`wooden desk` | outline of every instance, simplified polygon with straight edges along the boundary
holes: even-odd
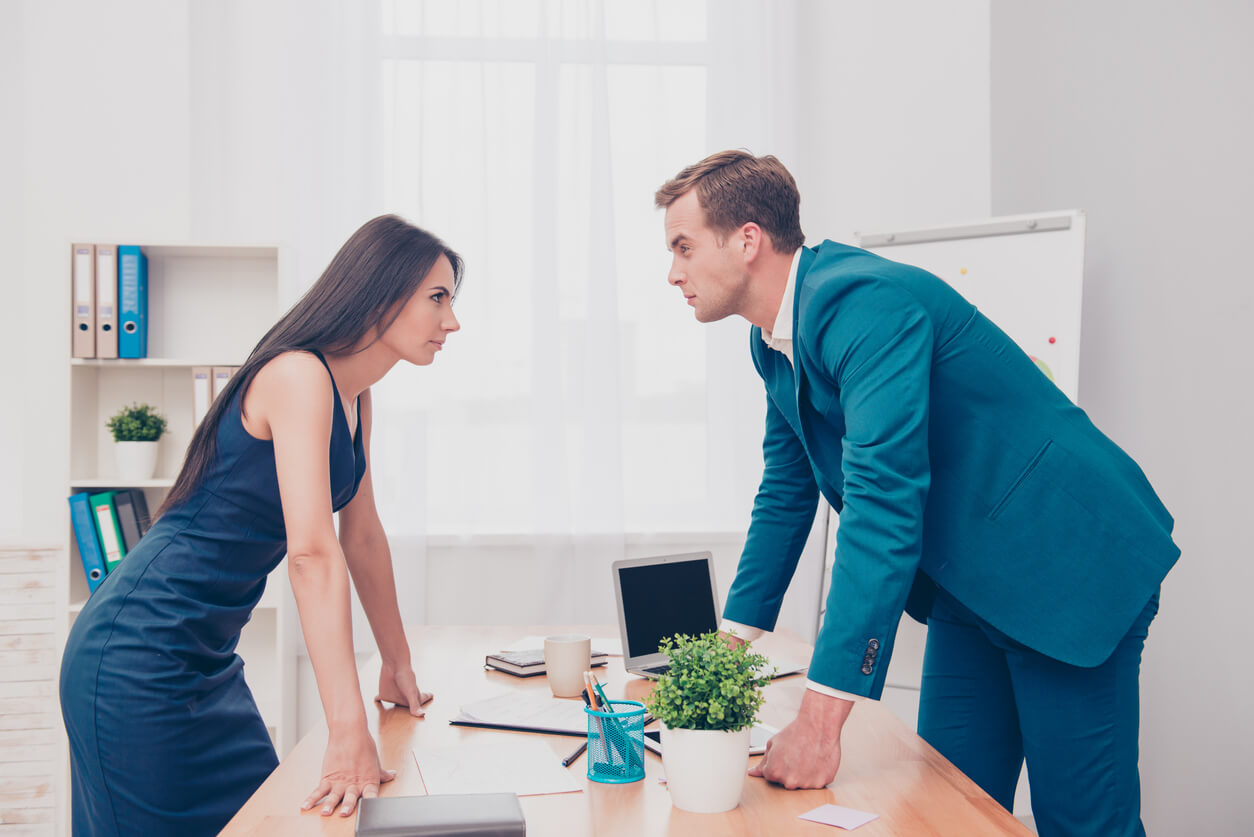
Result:
[[[828,802],[878,814],[880,818],[856,830],[859,837],[953,835],[1029,835],[1029,831],[879,703],[867,701],[856,706],[843,732],[843,761],[836,782],[823,790],[791,791],[747,776],[740,807],[725,814],[697,815],[674,809],[664,785],[657,781],[663,773],[661,759],[646,753],[646,779],[627,785],[602,784],[586,780],[586,754],[568,768],[585,785],[582,793],[520,798],[532,837],[592,835],[809,835],[835,837],[844,831],[798,819],[798,815]],[[493,686],[549,693],[545,678],[518,678],[482,669],[483,655],[526,636],[576,631],[602,637],[617,635],[610,626],[411,627],[409,637],[420,686],[436,694],[424,719],[413,719],[407,711],[366,702],[384,767],[399,771],[396,780],[383,786],[382,795],[419,795],[425,793],[411,750],[415,745],[438,746],[490,736],[531,734],[449,726],[461,702]],[[298,805],[318,784],[326,737],[324,725],[307,734],[221,833],[225,835],[352,835],[355,817],[322,817],[317,811],[301,814]],[[805,687],[804,675],[795,675],[772,682],[759,719],[781,728],[795,716]],[[653,684],[624,671],[621,658],[613,657],[608,667],[597,670],[610,695],[642,700]],[[808,658],[809,646],[779,634],[764,637],[755,646],[795,658]],[[559,761],[579,743],[575,736],[543,736]],[[363,690],[372,695],[377,684],[378,659],[363,672]]]

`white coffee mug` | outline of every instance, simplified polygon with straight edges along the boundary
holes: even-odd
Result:
[[[547,678],[553,695],[559,697],[578,697],[584,687],[583,672],[590,670],[591,660],[591,640],[588,635],[570,635],[547,636],[544,641],[544,654]]]

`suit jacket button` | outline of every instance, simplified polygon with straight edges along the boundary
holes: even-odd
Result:
[[[864,675],[870,675],[874,669],[870,663],[864,663],[861,670]]]
[[[877,650],[880,646],[878,639],[871,638],[868,643],[868,648],[872,650]]]

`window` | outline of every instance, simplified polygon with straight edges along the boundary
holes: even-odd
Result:
[[[387,207],[440,236],[465,258],[468,271],[455,308],[462,326],[430,369],[397,368],[377,386],[373,468],[376,496],[390,532],[436,534],[526,534],[733,530],[744,528],[761,464],[758,448],[764,399],[747,355],[747,327],[742,320],[702,328],[666,279],[671,257],[664,247],[662,213],[651,206],[654,188],[706,153],[711,53],[706,3],[692,0],[658,2],[393,0],[384,4],[382,80],[385,148],[382,167]],[[750,428],[733,450],[722,450],[730,432],[708,425],[713,420]],[[707,350],[712,340],[736,347],[713,358]],[[731,365],[733,373],[710,376],[714,363]]]

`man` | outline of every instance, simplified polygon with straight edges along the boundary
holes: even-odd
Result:
[[[1054,386],[1010,339],[950,287],[930,273],[830,241],[805,249],[796,183],[778,159],[725,150],[685,169],[656,192],[674,262],[667,281],[679,288],[701,323],[737,314],[751,322],[750,351],[767,393],[764,470],[740,564],[724,611],[724,628],[749,641],[773,627],[812,521],[819,491],[840,514],[830,595],[798,717],[772,740],[765,758],[750,772],[791,788],[816,788],[833,782],[840,762],[840,732],[855,700],[880,697],[902,610],[929,625],[919,717],[919,733],[1009,810],[1024,757],[1031,775],[1034,816],[1041,835],[1142,835],[1137,757],[1139,659],[1162,579],[1180,554],[1170,537],[1173,522],[1139,468]]]

